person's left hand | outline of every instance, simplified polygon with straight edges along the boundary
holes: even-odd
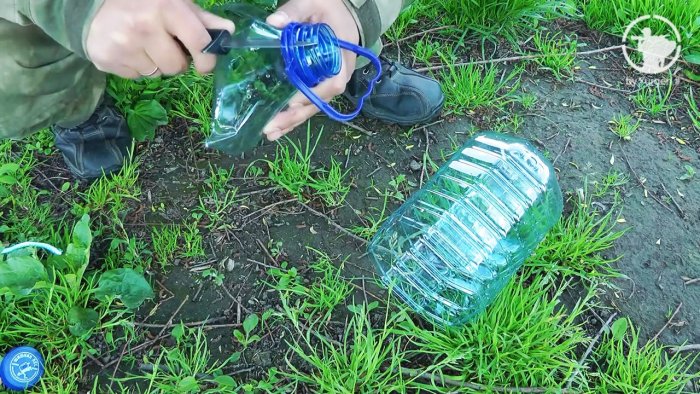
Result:
[[[352,15],[345,5],[342,0],[290,0],[267,18],[267,23],[280,29],[292,22],[319,23],[326,23],[333,29],[339,39],[355,44],[359,43],[359,31]],[[298,92],[290,101],[286,110],[279,113],[267,124],[263,131],[269,141],[277,140],[314,115],[319,112],[319,108],[310,102],[302,93]],[[340,73],[336,76],[323,82],[312,90],[316,95],[326,102],[330,102],[334,97],[343,93],[355,69],[357,55],[350,51],[342,50],[342,67]]]

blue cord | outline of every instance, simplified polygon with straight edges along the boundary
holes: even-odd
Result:
[[[25,242],[18,244],[14,245],[1,250],[0,249],[0,254],[8,254],[18,250],[30,247],[34,247],[43,249],[55,255],[61,255],[62,251],[55,247],[51,245],[43,243],[33,242]]]
[[[315,105],[331,118],[337,121],[350,121],[359,115],[365,100],[372,92],[376,83],[381,76],[381,63],[378,57],[370,51],[348,42],[338,39],[328,24],[307,24],[291,23],[283,30],[281,38],[282,46],[282,53],[286,66],[287,76],[292,84],[299,90]],[[369,59],[376,69],[376,75],[370,82],[367,92],[359,99],[357,108],[349,114],[340,113],[313,93],[311,89],[327,79],[336,76],[340,72],[342,65],[341,49],[346,49]],[[294,44],[299,41],[312,42],[316,44],[312,46],[298,46]]]

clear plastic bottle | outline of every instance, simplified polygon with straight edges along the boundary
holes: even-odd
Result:
[[[382,226],[369,245],[369,254],[379,269],[384,284],[416,311],[435,323],[452,326],[467,323],[486,309],[560,218],[563,210],[563,198],[552,166],[527,140],[493,132],[482,132],[470,139],[431,179],[424,187],[409,198]]]
[[[257,146],[262,141],[262,130],[275,115],[285,108],[291,98],[300,91],[331,118],[340,121],[349,121],[359,114],[364,101],[381,75],[381,64],[376,55],[365,49],[338,39],[328,25],[292,23],[281,30],[265,23],[267,14],[259,8],[245,4],[226,4],[212,11],[235,22],[236,28],[231,41],[246,44],[230,48],[219,54],[214,74],[214,95],[211,132],[206,141],[206,146],[233,155],[240,154]],[[311,89],[327,79],[334,77],[341,71],[342,63],[341,49],[349,50],[370,59],[377,72],[367,92],[351,114],[341,114],[315,95]],[[255,47],[254,43],[267,43],[265,47]]]

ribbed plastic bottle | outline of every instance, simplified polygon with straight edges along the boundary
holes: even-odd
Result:
[[[381,63],[375,54],[363,48],[338,39],[328,24],[310,24],[292,23],[281,30],[269,25],[265,21],[267,14],[259,8],[244,4],[228,4],[212,11],[235,22],[236,29],[232,37],[238,42],[262,42],[277,41],[281,44],[275,48],[253,47],[235,48],[225,55],[219,56],[214,73],[215,92],[213,106],[213,121],[210,135],[205,142],[207,147],[216,149],[232,155],[240,154],[257,146],[263,138],[262,130],[275,115],[285,108],[291,98],[299,91],[331,118],[338,121],[350,121],[358,115],[365,100],[381,75]],[[341,49],[349,50],[369,59],[376,69],[376,73],[365,95],[359,100],[357,108],[350,114],[341,114],[314,94],[311,89],[322,82],[339,74],[342,66]],[[301,46],[297,43],[314,44]]]
[[[385,285],[417,312],[438,325],[457,326],[470,322],[487,308],[561,217],[563,206],[563,198],[552,165],[525,139],[487,131],[475,135],[435,174],[423,188],[412,195],[382,226],[369,245],[369,254],[376,264]]]

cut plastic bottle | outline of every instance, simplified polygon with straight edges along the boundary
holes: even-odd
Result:
[[[363,48],[338,39],[328,24],[312,24],[292,23],[281,30],[265,23],[267,14],[256,7],[243,4],[229,4],[213,10],[218,14],[233,21],[237,25],[232,37],[236,42],[279,42],[279,48],[232,48],[228,53],[219,56],[214,73],[214,84],[213,121],[210,134],[206,141],[206,146],[235,156],[256,147],[263,138],[262,131],[274,116],[284,109],[295,94],[301,92],[324,113],[334,120],[349,121],[359,114],[365,98],[369,95],[381,74],[381,63],[375,54]],[[353,112],[346,114],[340,113],[314,94],[311,89],[326,80],[339,74],[342,67],[342,49],[352,51],[369,59],[377,71],[366,93]],[[314,44],[310,45],[297,45],[297,43]]]
[[[470,139],[430,180],[424,187],[409,198],[382,226],[369,245],[369,255],[374,261],[386,286],[417,312],[436,324],[453,326],[467,323],[483,312],[493,301],[560,218],[563,210],[563,198],[553,167],[527,140],[493,132],[482,132]]]

